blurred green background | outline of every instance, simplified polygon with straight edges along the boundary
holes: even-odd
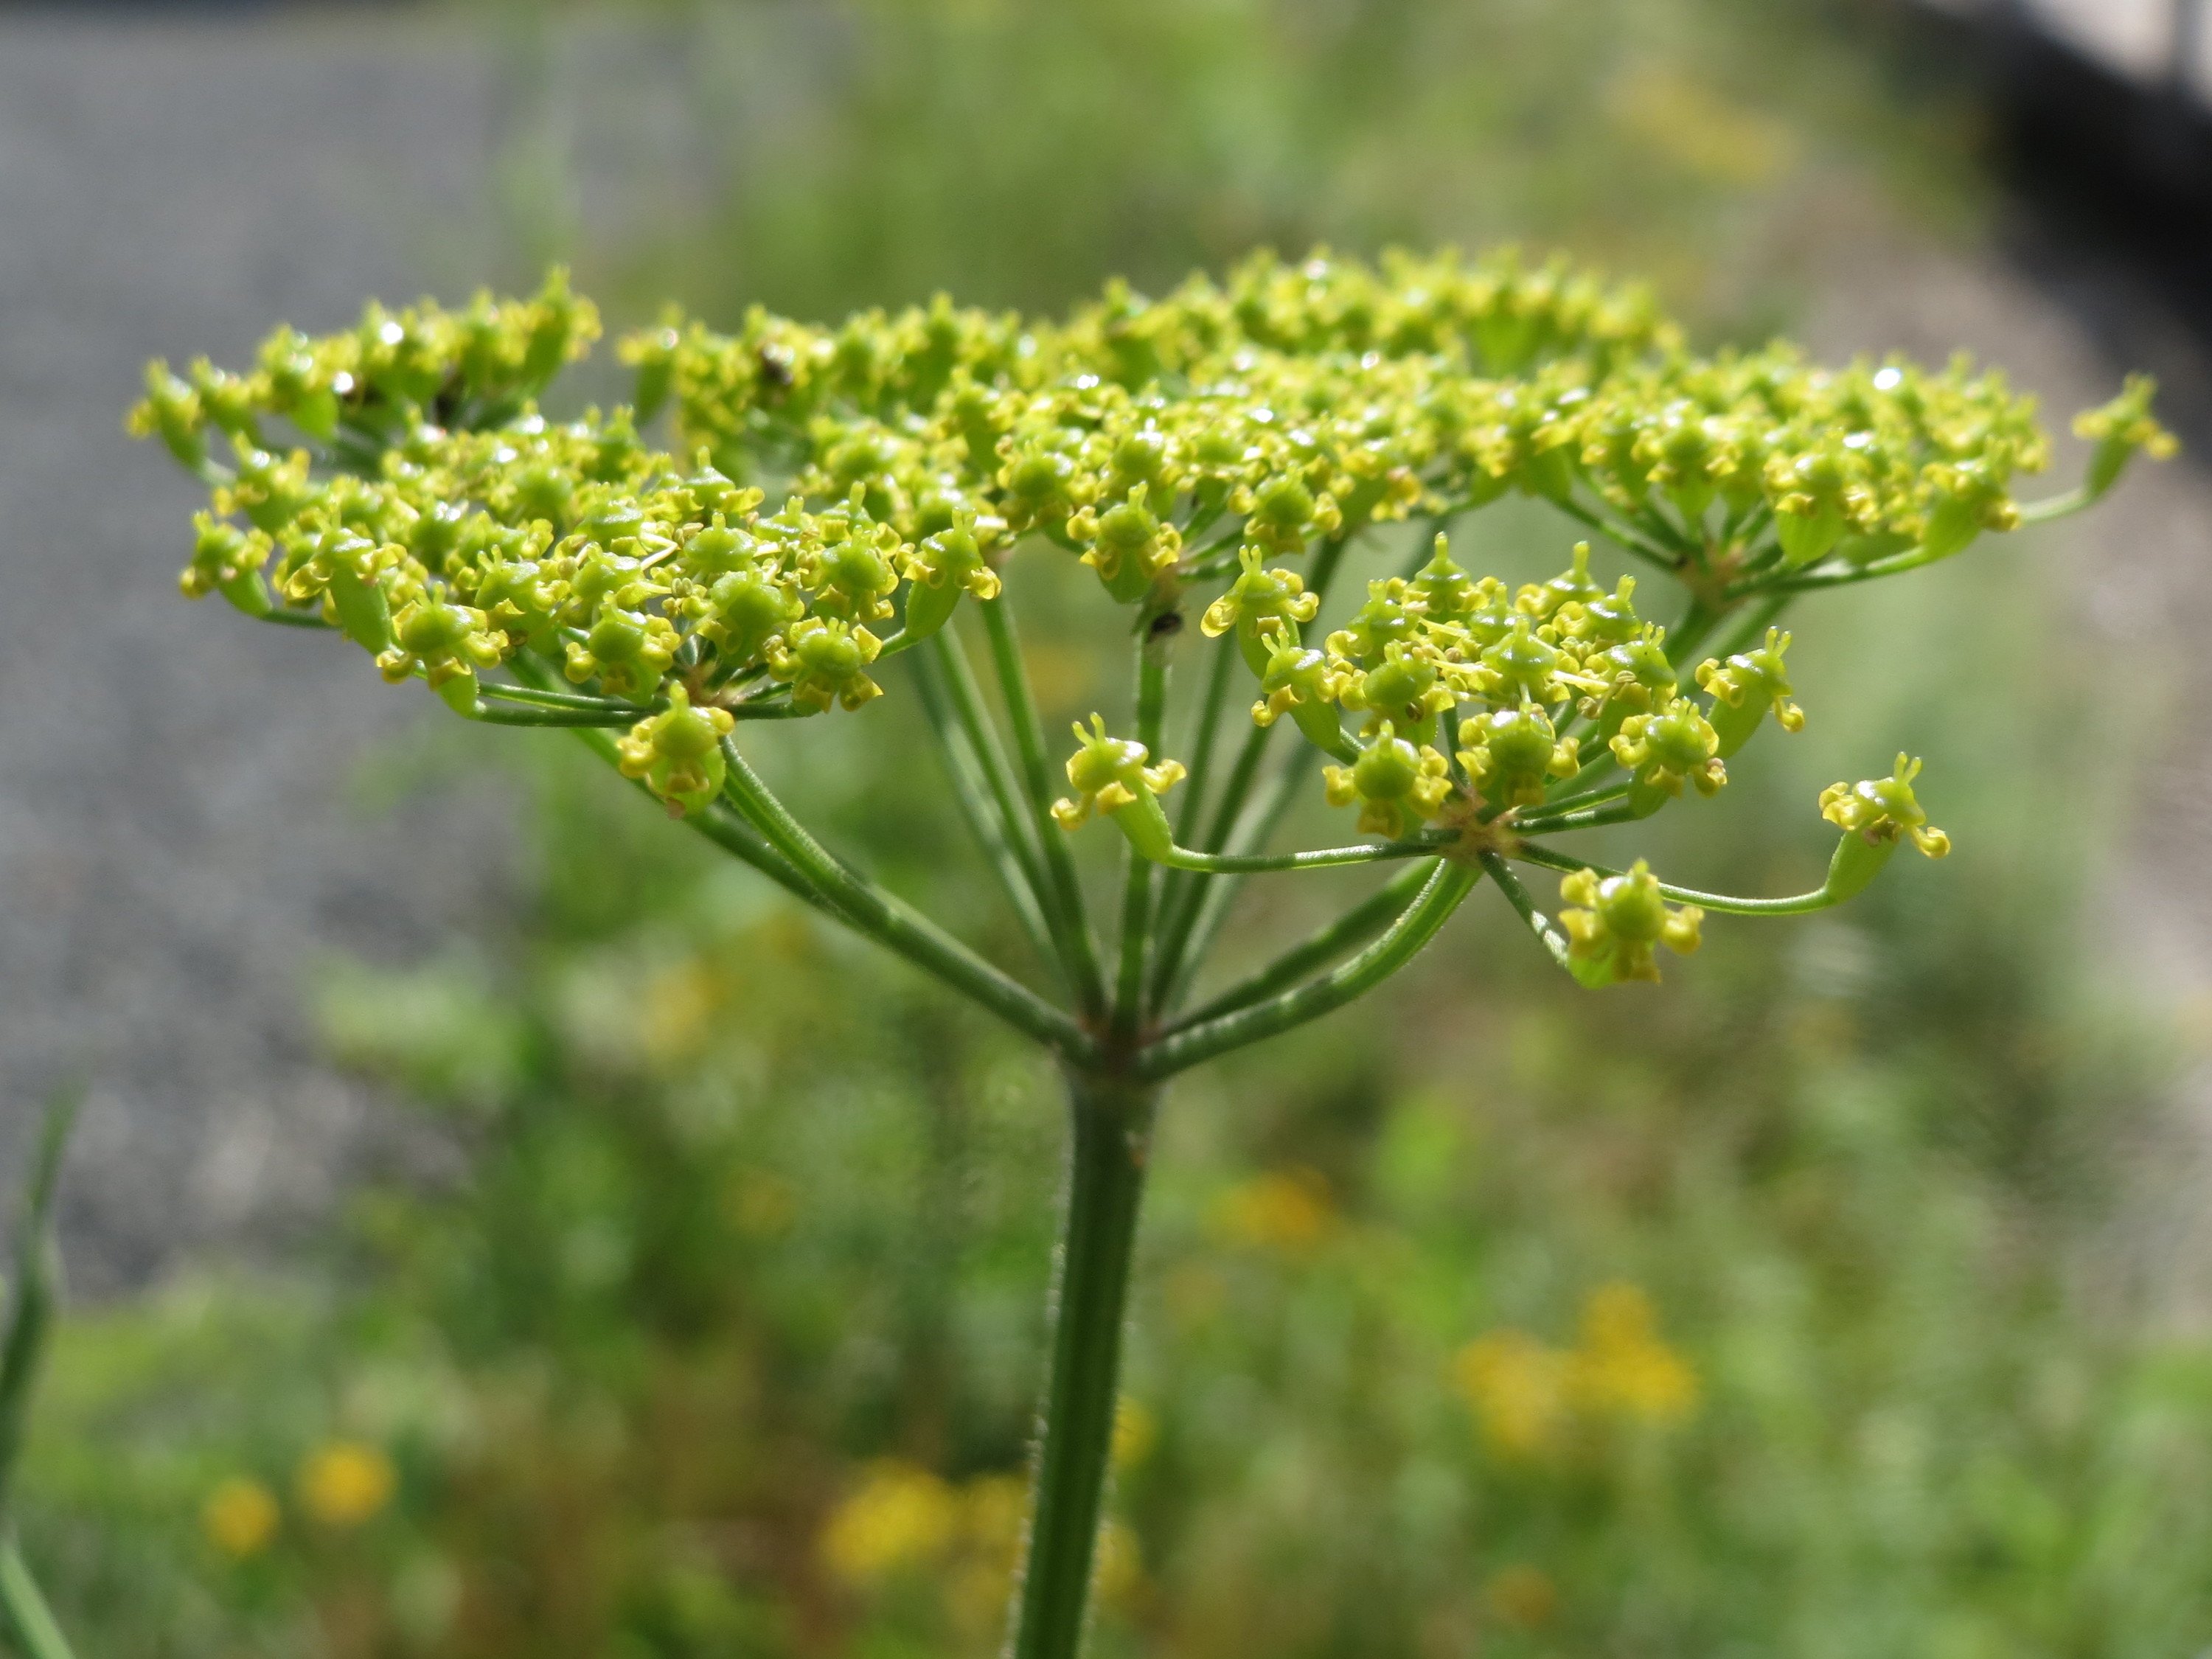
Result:
[[[1723,923],[1661,989],[1576,991],[1481,894],[1413,974],[1358,1009],[1179,1085],[1167,1109],[1145,1237],[1097,1651],[1104,1656],[1789,1656],[1790,1659],[2168,1659],[2212,1644],[2212,1345],[2173,1335],[2114,1260],[2130,1199],[2123,1156],[2177,1061],[2173,1038],[2090,965],[2081,911],[2099,826],[2060,809],[2068,778],[2130,740],[2067,615],[2051,536],[1821,605],[1792,657],[1812,730],[1753,750],[1728,794],[1652,847],[1674,880],[1784,891],[1811,884],[1830,839],[1809,806],[1820,785],[1924,752],[1949,863],[1911,861],[1839,920]],[[374,799],[505,776],[529,855],[526,898],[496,938],[405,969],[332,962],[313,1000],[330,1051],[431,1119],[453,1153],[444,1178],[360,1191],[314,1250],[78,1313],[64,1337],[26,1479],[26,1540],[87,1656],[956,1656],[995,1649],[1019,1516],[1061,1145],[1054,1081],[1004,1036],[665,824],[555,733],[485,735],[431,723],[374,768]],[[930,295],[1056,310],[1119,271],[1155,287],[1249,249],[1516,240],[1649,275],[1705,343],[1790,328],[1838,246],[1880,226],[1966,240],[1984,222],[1972,97],[1914,76],[1881,10],[1751,0],[1109,0],[671,4],[615,10],[462,7],[428,20],[499,54],[501,240],[511,283],[561,256],[623,322],[672,297],[724,322],[755,299],[809,318]],[[908,707],[896,696],[811,732],[805,775],[780,774],[836,845],[1013,951]],[[1045,568],[1018,574],[1072,642],[1038,667],[1060,714],[1115,694],[1077,607]],[[1537,509],[1504,507],[1468,526],[1477,568],[1540,574],[1573,538]],[[1243,920],[1232,963],[1320,913],[1304,890]]]

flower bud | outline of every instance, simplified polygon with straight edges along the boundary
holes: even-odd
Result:
[[[1942,858],[1951,850],[1948,836],[1929,823],[1925,811],[1917,801],[1911,784],[1923,768],[1920,760],[1899,753],[1892,777],[1832,785],[1820,794],[1820,805],[1823,817],[1870,845],[1893,844],[1908,835],[1920,851],[1929,858]],[[1871,878],[1871,869],[1859,884]]]
[[[2080,415],[2074,422],[2075,434],[2095,445],[2084,486],[2092,500],[2103,495],[2116,483],[2137,453],[2156,460],[2169,459],[2179,452],[2179,442],[2150,412],[2157,383],[2148,376],[2130,375],[2120,395],[2105,406]]]
[[[725,708],[692,707],[684,687],[678,684],[669,689],[669,708],[639,722],[616,744],[618,767],[624,775],[639,780],[667,805],[671,817],[682,817],[702,811],[720,794],[726,776],[726,762],[720,748],[720,739],[734,729],[734,717]]]
[[[1489,803],[1498,807],[1533,806],[1542,804],[1549,779],[1572,776],[1579,767],[1579,746],[1574,740],[1559,738],[1546,713],[1532,704],[1499,711],[1462,724],[1460,735],[1467,746],[1459,752],[1458,760]]]
[[[1451,793],[1449,761],[1432,747],[1419,746],[1397,736],[1392,723],[1385,720],[1363,746],[1354,763],[1325,768],[1326,796],[1331,805],[1361,805],[1358,831],[1392,840],[1402,839],[1418,824],[1434,816]]]
[[[1609,745],[1617,760],[1632,773],[1644,799],[1631,802],[1650,811],[1667,798],[1679,797],[1686,781],[1693,784],[1700,793],[1711,796],[1726,783],[1726,769],[1718,756],[1719,736],[1692,701],[1679,696],[1656,713],[1627,716]]]
[[[1716,699],[1710,720],[1719,738],[1718,754],[1724,758],[1740,750],[1771,708],[1784,732],[1802,731],[1805,720],[1802,710],[1790,698],[1792,690],[1783,659],[1792,636],[1770,627],[1762,647],[1729,657],[1725,663],[1708,659],[1697,671],[1698,684]]]
[[[1128,489],[1126,500],[1100,514],[1087,507],[1070,520],[1067,531],[1075,540],[1091,543],[1080,561],[1093,568],[1117,603],[1133,604],[1144,597],[1159,574],[1173,567],[1181,552],[1181,537],[1174,526],[1163,523],[1146,506],[1150,485],[1139,483]]]
[[[881,643],[866,627],[838,618],[808,616],[793,623],[782,636],[768,643],[766,657],[772,675],[790,686],[793,701],[825,713],[834,702],[850,712],[882,694],[882,689],[865,671],[880,652]]]
[[[1076,794],[1054,802],[1051,814],[1062,829],[1073,831],[1095,813],[1110,815],[1140,854],[1157,860],[1164,858],[1173,845],[1172,832],[1156,799],[1184,778],[1185,768],[1174,759],[1148,767],[1149,750],[1140,742],[1109,736],[1102,714],[1093,714],[1089,732],[1078,722],[1073,728],[1079,746],[1066,764],[1066,775]]]
[[[1337,754],[1346,751],[1346,743],[1333,703],[1342,688],[1342,677],[1322,652],[1291,642],[1278,645],[1260,684],[1262,696],[1251,708],[1255,724],[1266,728],[1287,710],[1306,738],[1325,752]]]
[[[1211,639],[1235,628],[1240,649],[1255,675],[1264,678],[1277,645],[1297,641],[1296,624],[1310,621],[1319,610],[1319,596],[1305,593],[1302,578],[1286,568],[1263,569],[1261,548],[1249,544],[1239,550],[1240,574],[1229,590],[1213,602],[1201,617],[1201,631]],[[1275,625],[1262,632],[1263,623]]]
[[[1679,955],[1687,955],[1699,948],[1703,912],[1692,906],[1669,908],[1661,893],[1659,884],[1644,860],[1638,860],[1626,874],[1601,878],[1595,871],[1577,872],[1561,881],[1561,897],[1571,908],[1563,910],[1559,919],[1569,937],[1569,964],[1583,984],[1596,987],[1632,980],[1658,981],[1656,948],[1662,945]]]
[[[902,629],[910,639],[925,639],[942,629],[963,592],[986,601],[995,599],[1002,589],[1000,576],[986,562],[973,530],[973,514],[965,514],[965,520],[925,538],[906,558],[905,568],[908,581]]]

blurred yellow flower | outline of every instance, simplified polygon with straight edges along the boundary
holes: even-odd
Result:
[[[1125,1395],[1118,1399],[1112,1435],[1110,1454],[1112,1465],[1118,1469],[1133,1468],[1144,1461],[1158,1440],[1158,1424],[1152,1413],[1138,1401]]]
[[[676,1065],[697,1055],[710,1034],[713,1018],[726,1000],[722,977],[710,963],[695,957],[658,974],[647,989],[643,1015],[643,1043],[647,1057],[658,1062]]]
[[[981,1648],[1005,1622],[1027,1515],[1027,1483],[1020,1474],[1000,1473],[977,1476],[958,1490],[965,1547],[945,1579],[945,1595],[955,1623]]]
[[[1125,1609],[1137,1599],[1144,1583],[1141,1551],[1134,1531],[1119,1520],[1107,1519],[1099,1534],[1093,1579],[1094,1588],[1101,1603],[1109,1608]]]
[[[1303,1168],[1263,1174],[1231,1187],[1218,1201],[1213,1219],[1218,1234],[1234,1243],[1293,1255],[1306,1253],[1322,1243],[1337,1224],[1337,1216],[1326,1178],[1313,1170]]]
[[[374,1446],[355,1441],[333,1441],[318,1449],[302,1462],[296,1480],[301,1500],[309,1516],[329,1527],[347,1528],[363,1522],[382,1510],[391,1499],[397,1483],[396,1472],[387,1455]]]
[[[1485,1599],[1492,1612],[1503,1622],[1525,1629],[1533,1629],[1548,1623],[1556,1613],[1559,1598],[1557,1586],[1549,1576],[1531,1564],[1519,1563],[1505,1566],[1492,1577],[1485,1590]]]
[[[1698,1397],[1698,1379],[1688,1362],[1659,1337],[1656,1314],[1645,1292],[1632,1284],[1616,1282],[1601,1285],[1589,1294],[1583,1310],[1580,1346],[1573,1356],[1571,1385],[1578,1401],[1589,1410],[1663,1423],[1680,1420],[1694,1411]]]
[[[1486,1440],[1498,1450],[1518,1456],[1534,1455],[1548,1449],[1556,1441],[1567,1407],[1566,1357],[1526,1333],[1501,1328],[1474,1339],[1461,1348],[1454,1362],[1454,1376]]]
[[[897,1570],[932,1560],[945,1553],[957,1539],[962,1519],[958,1493],[939,1476],[911,1462],[893,1459],[873,1463],[860,1486],[830,1515],[818,1541],[824,1561],[836,1575],[851,1583],[863,1583]]]
[[[280,1526],[281,1514],[277,1499],[265,1485],[249,1477],[234,1476],[222,1480],[212,1491],[203,1506],[201,1518],[204,1534],[216,1548],[234,1559],[245,1559],[262,1553],[273,1540]]]

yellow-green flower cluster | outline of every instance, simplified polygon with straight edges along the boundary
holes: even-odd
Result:
[[[816,328],[755,310],[728,336],[673,316],[623,345],[639,374],[638,416],[673,402],[675,454],[649,446],[629,409],[554,421],[535,401],[560,368],[586,352],[599,323],[558,272],[532,300],[368,312],[355,329],[317,340],[280,328],[248,374],[155,365],[131,428],[161,439],[210,489],[181,586],[277,620],[322,620],[369,651],[389,679],[422,678],[462,712],[481,714],[486,675],[565,676],[572,699],[638,726],[635,775],[682,811],[719,782],[700,745],[714,719],[857,709],[878,695],[878,659],[943,629],[963,599],[990,601],[1018,543],[1079,558],[1115,600],[1160,613],[1201,599],[1206,634],[1231,634],[1255,681],[1254,720],[1291,722],[1329,757],[1327,792],[1386,836],[1446,816],[1538,809],[1559,781],[1605,758],[1632,774],[1638,811],[1725,781],[1725,762],[1769,713],[1796,729],[1782,635],[1694,669],[1638,611],[1635,582],[1593,580],[1583,548],[1560,577],[1516,589],[1461,568],[1444,542],[1413,575],[1376,580],[1345,624],[1315,638],[1322,562],[1368,527],[1420,514],[1446,517],[1513,491],[1552,500],[1722,610],[1780,581],[1844,579],[1905,551],[1923,562],[2020,521],[2010,484],[2048,457],[2030,402],[1962,362],[1933,374],[1899,361],[1820,370],[1784,349],[1697,358],[1645,295],[1565,266],[1445,254],[1253,260],[1150,301],[1119,283],[1060,322],[933,304]],[[2139,383],[2085,421],[2104,487],[2131,453],[2169,448]]]

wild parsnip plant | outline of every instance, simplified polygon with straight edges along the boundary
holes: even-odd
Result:
[[[1047,1050],[1066,1074],[1073,1111],[1054,1337],[1012,1650],[1019,1659],[1063,1659],[1079,1650],[1106,1482],[1127,1289],[1148,1146],[1163,1091],[1179,1073],[1314,1019],[1363,995],[1402,969],[1486,878],[1566,972],[1593,988],[1657,977],[1660,954],[1693,951],[1706,915],[1787,915],[1836,905],[1865,887],[1904,842],[1939,858],[1948,844],[1917,798],[1918,763],[1827,790],[1817,809],[1838,829],[1833,861],[1817,890],[1783,897],[1691,891],[1651,871],[1601,867],[1567,850],[1576,833],[1635,821],[1723,789],[1729,763],[1767,723],[1796,732],[1807,718],[1793,699],[1783,616],[1801,597],[1950,558],[2006,532],[2088,506],[2140,452],[2171,453],[2140,380],[2076,429],[2094,445],[2088,476],[2076,489],[2023,506],[2021,476],[2043,470],[2050,443],[2029,400],[1962,360],[1937,373],[1900,360],[1820,369],[1784,346],[1702,358],[1641,290],[1514,257],[1258,258],[1154,301],[1119,283],[1060,323],[955,307],[865,313],[834,329],[754,312],[734,335],[676,318],[623,343],[639,378],[635,407],[557,421],[538,401],[600,331],[558,273],[535,299],[398,312],[372,306],[355,330],[318,340],[280,328],[246,374],[155,365],[133,429],[156,436],[210,489],[182,584],[269,623],[329,630],[371,652],[384,678],[424,683],[462,718],[574,730],[673,816],[797,896],[975,1000]],[[816,839],[768,787],[747,755],[751,721],[866,718],[889,688],[915,695],[942,750],[958,806],[1048,978],[988,960]],[[1129,705],[1055,743],[1043,726],[1006,575],[1012,558],[1077,558],[1121,608],[1132,658]],[[1242,879],[1372,861],[1404,866],[1355,906],[1248,977],[1194,1000],[1198,977]],[[1449,532],[1489,503],[1534,496],[1585,527],[1551,580],[1517,587],[1465,569]],[[1109,819],[1125,843],[1112,927],[1096,927],[1072,838]],[[1343,845],[1278,851],[1277,830],[1302,791],[1356,811]],[[1356,557],[1402,560],[1328,628],[1322,611]],[[1593,546],[1648,567],[1607,584],[1591,573]],[[1555,917],[1522,881],[1522,866],[1562,878]],[[674,437],[664,451],[639,431],[671,406]],[[1192,683],[1172,717],[1170,669]]]

